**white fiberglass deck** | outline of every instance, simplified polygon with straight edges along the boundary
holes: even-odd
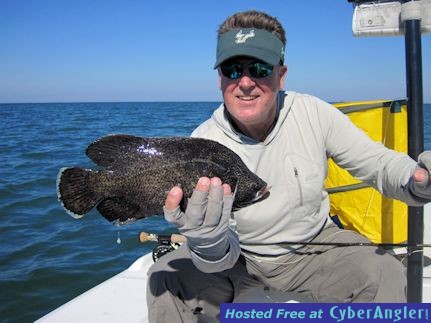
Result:
[[[114,322],[141,323],[148,322],[147,316],[146,295],[147,271],[153,262],[151,253],[143,256],[137,260],[127,269],[74,299],[38,320],[39,323],[59,322],[66,323],[78,322],[82,323],[89,322]],[[431,303],[431,265],[423,269],[423,303]],[[425,206],[424,212],[425,228],[424,237],[425,243],[431,243],[431,203]],[[431,258],[431,248],[425,248],[424,252],[426,256]]]
[[[36,321],[45,323],[54,322],[70,323],[101,322],[116,322],[139,323],[148,322],[147,317],[146,292],[147,276],[147,271],[153,262],[151,254],[146,254],[137,260],[127,269],[108,280],[100,284]]]

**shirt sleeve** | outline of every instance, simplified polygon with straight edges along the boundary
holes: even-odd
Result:
[[[385,196],[403,201],[408,204],[414,206],[419,206],[423,205],[416,197],[411,194],[408,188],[408,184],[409,180],[417,166],[416,162],[406,154],[395,151],[387,148],[381,143],[372,140],[360,129],[353,124],[348,117],[336,108],[331,105],[316,98],[315,97],[319,120],[326,146],[327,156],[332,158],[336,164],[350,172],[353,176],[375,188]]]

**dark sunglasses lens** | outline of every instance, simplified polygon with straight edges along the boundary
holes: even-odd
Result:
[[[273,70],[273,66],[268,64],[259,62],[255,62],[246,66],[239,64],[221,65],[222,74],[226,77],[234,80],[240,78],[243,74],[245,69],[247,68],[251,77],[256,78],[263,78],[271,75]]]
[[[273,66],[268,64],[257,62],[251,65],[250,64],[249,71],[250,75],[255,78],[263,78],[271,75],[273,70]]]
[[[230,65],[221,65],[221,70],[223,75],[228,78],[233,79],[237,79],[241,77],[243,73],[244,68],[242,65],[238,64],[234,64]]]

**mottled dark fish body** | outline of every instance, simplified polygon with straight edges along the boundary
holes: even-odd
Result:
[[[96,206],[98,211],[109,221],[125,222],[150,216],[163,214],[163,206],[167,193],[174,185],[181,185],[185,197],[190,197],[198,179],[203,176],[212,177],[220,177],[223,182],[231,185],[232,190],[236,190],[234,209],[242,208],[267,196],[267,184],[247,168],[238,155],[224,146],[214,141],[197,138],[147,138],[124,135],[112,135],[100,139],[89,145],[86,151],[87,156],[98,165],[105,167],[101,170],[91,170],[79,168],[65,168],[60,171],[58,179],[58,196],[66,210],[75,217],[81,217]],[[184,198],[181,206],[184,210],[187,198]]]

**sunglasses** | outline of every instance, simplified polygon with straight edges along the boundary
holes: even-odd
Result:
[[[250,76],[254,78],[264,78],[271,75],[273,71],[274,66],[266,63],[260,62],[253,62],[245,65],[238,63],[231,63],[223,64],[220,66],[222,74],[226,77],[230,79],[234,80],[238,79],[243,76],[245,70],[247,69]]]

